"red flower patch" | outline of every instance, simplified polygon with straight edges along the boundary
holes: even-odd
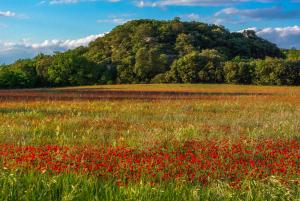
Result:
[[[210,181],[215,180],[221,180],[229,182],[233,185],[237,184],[244,179],[263,179],[272,175],[279,176],[288,180],[300,177],[300,142],[296,140],[264,140],[256,143],[244,142],[230,143],[226,141],[220,142],[208,140],[206,141],[189,141],[182,145],[175,144],[171,147],[159,146],[144,150],[132,149],[124,147],[97,148],[83,147],[70,147],[50,145],[42,146],[19,146],[4,144],[0,145],[0,159],[2,166],[8,169],[29,170],[33,170],[52,173],[68,173],[89,174],[105,178],[114,178],[118,183],[137,182],[142,180],[154,183],[163,181],[183,179],[192,183],[197,183],[206,184]]]

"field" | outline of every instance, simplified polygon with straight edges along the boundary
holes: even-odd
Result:
[[[173,200],[300,200],[300,87],[239,86],[235,85],[177,85],[121,85],[25,90],[0,90],[0,200]]]

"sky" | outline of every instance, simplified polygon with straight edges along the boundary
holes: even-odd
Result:
[[[246,29],[252,29],[256,31],[258,35],[275,43],[282,48],[290,48],[294,47],[300,50],[300,0],[0,0],[0,63],[10,63],[20,58],[31,58],[40,53],[50,54],[54,51],[64,51],[68,49],[72,49],[82,45],[85,46],[90,42],[110,31],[116,26],[135,19],[146,19],[169,20],[178,17],[185,21],[198,21],[223,25],[231,31],[240,31]]]

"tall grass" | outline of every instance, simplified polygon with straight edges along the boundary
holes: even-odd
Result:
[[[74,175],[70,174],[66,175],[62,175],[50,176],[46,174],[37,174],[33,173],[21,174],[14,172],[8,172],[4,171],[0,173],[0,200],[5,201],[83,201],[125,201],[123,200],[158,201],[166,200],[173,201],[180,201],[209,200],[213,201],[224,200],[232,201],[241,200],[249,201],[282,200],[300,200],[300,194],[299,189],[294,186],[288,188],[281,184],[276,178],[272,177],[263,182],[245,181],[240,189],[232,189],[225,183],[217,182],[209,186],[194,186],[182,183],[162,183],[161,185],[153,186],[142,182],[138,184],[130,184],[127,186],[119,186],[113,181],[103,181],[94,177]]]
[[[300,87],[274,87],[252,86],[222,85],[179,85],[131,85],[97,86],[45,90],[7,91],[2,93],[12,95],[22,93],[22,97],[14,98],[0,97],[0,144],[37,145],[43,145],[47,144],[73,146],[74,145],[95,147],[99,145],[130,147],[142,150],[146,148],[155,146],[158,142],[171,147],[173,142],[184,142],[190,140],[216,139],[220,142],[225,139],[234,141],[242,137],[249,140],[258,141],[264,138],[271,139],[293,139],[300,140]],[[226,200],[230,201],[243,200],[300,200],[300,184],[294,181],[283,184],[280,178],[273,177],[260,181],[255,181],[250,178],[243,180],[240,188],[231,188],[225,181],[211,181],[208,187],[182,181],[162,182],[153,186],[146,181],[120,186],[113,179],[104,181],[100,178],[94,176],[70,174],[63,174],[52,175],[27,171],[21,172],[4,169],[0,158],[0,201],[75,200],[81,201],[88,200],[168,200],[172,201],[191,200]],[[26,94],[37,93],[64,95],[64,90],[108,90],[158,91],[180,91],[214,93],[225,93],[217,95],[193,99],[189,97],[178,99],[155,99],[135,100],[131,98],[120,100],[53,100],[49,99],[37,100],[26,100]],[[249,95],[238,96],[238,93],[252,93]]]
[[[83,144],[98,144],[138,146],[154,144],[158,141],[164,141],[213,138],[238,138],[243,135],[253,138],[299,138],[300,128],[300,115],[299,98],[287,96],[285,100],[281,100],[282,96],[274,97],[239,97],[235,99],[224,98],[219,100],[186,100],[140,101],[125,100],[121,101],[37,101],[23,102],[15,101],[0,102],[0,142],[5,143],[32,144],[58,144],[62,145]]]

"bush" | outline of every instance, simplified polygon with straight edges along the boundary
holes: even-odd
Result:
[[[256,82],[257,84],[266,85],[293,85],[298,83],[299,85],[299,67],[297,63],[286,60],[280,59],[268,58],[264,60],[260,60],[256,61]]]
[[[254,72],[255,68],[251,63],[244,61],[229,61],[225,63],[224,68],[224,72],[225,80],[227,83],[240,84],[251,84],[254,76]]]
[[[151,81],[151,83],[168,83],[168,81],[165,74],[161,73],[163,74],[159,74],[154,77]]]
[[[32,83],[32,81],[30,77],[25,73],[21,71],[13,71],[4,69],[6,70],[0,70],[0,88],[5,88],[3,89],[10,88],[8,89],[15,88],[30,88],[34,87],[34,83]]]

